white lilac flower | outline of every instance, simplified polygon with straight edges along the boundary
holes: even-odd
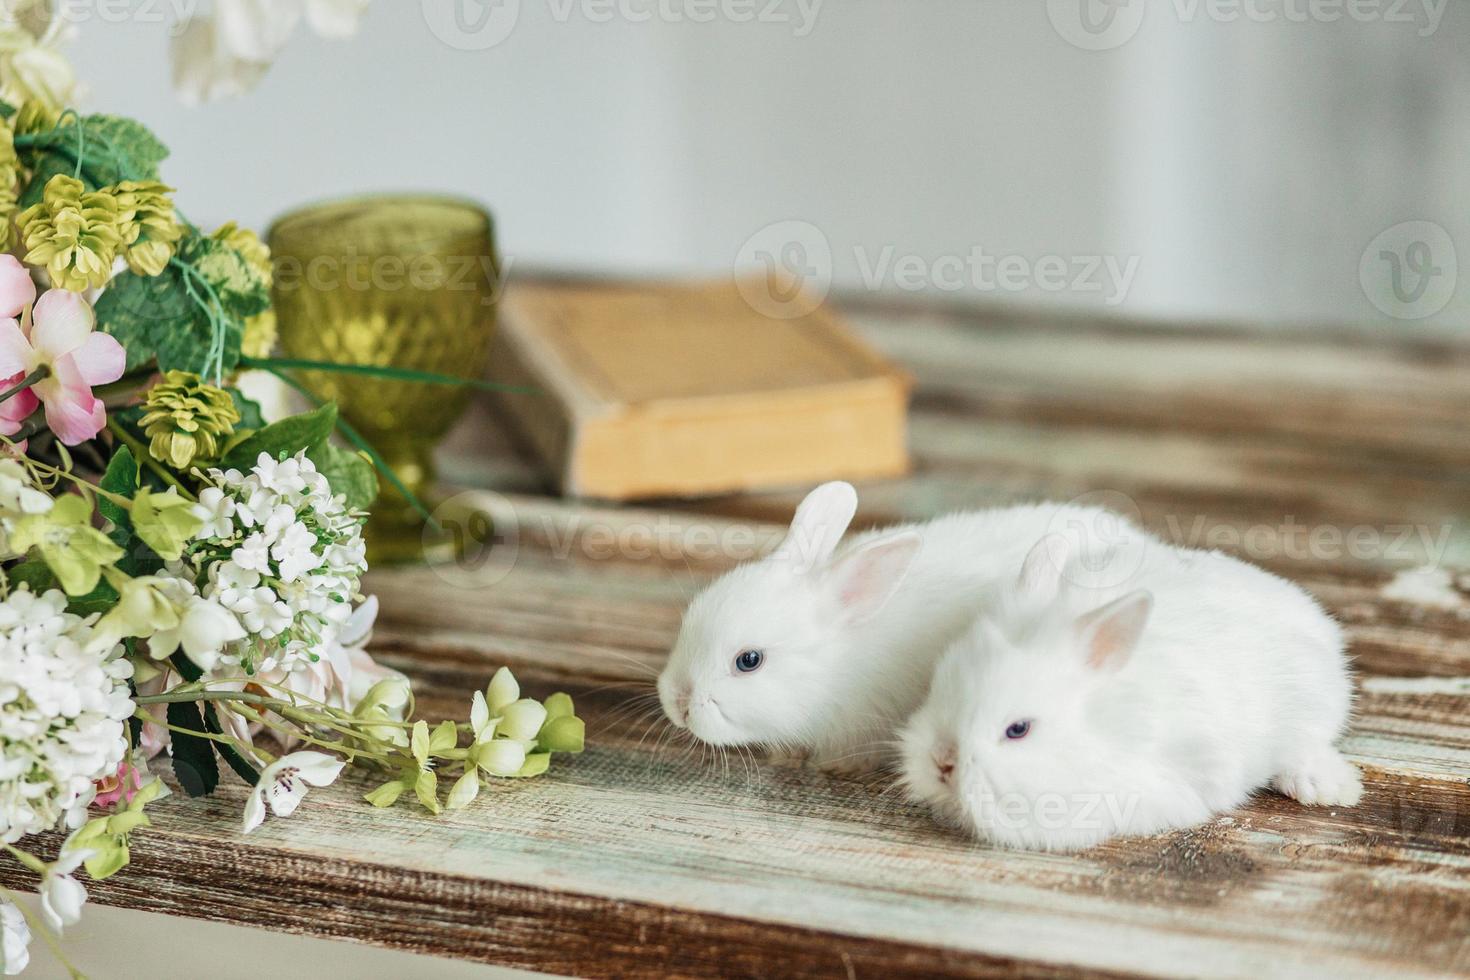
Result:
[[[285,755],[262,771],[258,782],[247,799],[243,820],[243,829],[246,834],[258,827],[265,818],[267,802],[277,816],[285,817],[293,813],[308,791],[308,784],[319,787],[328,785],[336,779],[345,765],[343,761],[319,752],[303,751]]]
[[[244,633],[197,657],[185,644],[185,651],[205,670],[232,668],[269,679],[288,678],[325,660],[342,660],[340,634],[349,621],[366,564],[360,514],[350,513],[304,452],[279,461],[262,452],[251,472],[209,470],[198,512],[206,524],[181,558],[161,574],[187,581],[203,599],[237,621]],[[211,620],[216,638],[226,631],[223,615]]]
[[[6,976],[19,975],[29,963],[29,946],[31,935],[29,927],[24,915],[18,907],[8,901],[0,900],[0,966]]]
[[[193,103],[240,95],[256,85],[287,42],[303,15],[314,32],[325,38],[339,39],[352,35],[369,0],[216,0],[211,15],[191,15],[176,32],[173,50],[175,88],[183,102]]]
[[[41,886],[41,907],[43,915],[51,929],[59,933],[65,926],[74,924],[80,920],[81,910],[88,897],[85,887],[72,876],[75,871],[92,853],[91,849],[83,848],[65,848],[55,862],[47,867]]]
[[[94,781],[115,772],[127,753],[125,722],[134,712],[126,682],[132,666],[119,656],[120,646],[97,654],[86,651],[93,635],[93,622],[65,612],[67,597],[57,590],[35,595],[23,585],[0,601],[0,843],[12,843],[24,836],[64,825],[72,830],[79,826],[95,793]]]
[[[228,496],[220,488],[211,486],[200,491],[196,512],[205,523],[200,535],[209,535],[223,537],[230,535],[236,505],[234,499]]]

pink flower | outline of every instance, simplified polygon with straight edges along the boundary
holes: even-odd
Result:
[[[130,803],[141,786],[140,772],[126,760],[120,764],[116,773],[96,782],[97,792],[94,798],[94,805],[106,807],[117,803],[120,799]]]
[[[66,445],[75,445],[95,437],[106,423],[104,404],[92,394],[92,387],[117,380],[123,373],[126,358],[122,346],[110,335],[95,332],[93,310],[81,296],[68,290],[51,289],[31,304],[36,292],[23,268],[17,273],[13,256],[0,256],[0,313],[8,316],[0,322],[0,392],[12,388],[40,366],[50,370],[46,378],[0,403],[0,433],[12,435],[39,404],[44,404],[47,424]]]

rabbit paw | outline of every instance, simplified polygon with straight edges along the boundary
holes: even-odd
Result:
[[[1358,804],[1362,794],[1362,782],[1359,770],[1335,751],[1327,751],[1277,775],[1271,783],[1276,790],[1306,805],[1339,806],[1349,807]]]

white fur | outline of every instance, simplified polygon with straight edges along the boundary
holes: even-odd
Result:
[[[1057,850],[1081,849],[1116,835],[1140,835],[1191,826],[1238,805],[1267,783],[1304,803],[1351,806],[1361,797],[1360,775],[1334,748],[1351,712],[1352,688],[1340,628],[1302,588],[1221,553],[1179,549],[1151,540],[1127,578],[1103,588],[1078,587],[1075,576],[1025,574],[950,648],[937,667],[928,698],[903,731],[904,776],[910,795],[983,838],[1005,846]],[[1008,725],[1030,720],[1030,733],[1015,741],[1005,736]]]
[[[1050,529],[1083,527],[1094,533],[1141,534],[1110,513],[1093,508],[1048,504],[963,513],[858,535],[837,547],[857,504],[854,490],[846,483],[831,483],[815,489],[799,508],[785,542],[767,558],[738,567],[706,588],[688,607],[679,636],[657,687],[668,719],[715,746],[755,744],[809,752],[821,763],[849,768],[875,765],[891,755],[896,728],[922,701],[935,662],[988,600],[1013,581],[1031,544]],[[734,659],[745,649],[761,650],[766,660],[758,671],[743,674],[734,669]]]

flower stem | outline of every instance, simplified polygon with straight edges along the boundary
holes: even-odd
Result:
[[[114,419],[108,418],[107,427],[115,437],[130,449],[135,459],[145,465],[168,484],[177,489],[184,498],[190,501],[196,501],[195,496],[188,490],[166,469],[153,458],[145,446],[130,434]]]
[[[48,377],[51,373],[49,366],[42,364],[29,373],[14,387],[0,393],[0,403],[5,402],[15,395],[31,387]]]

